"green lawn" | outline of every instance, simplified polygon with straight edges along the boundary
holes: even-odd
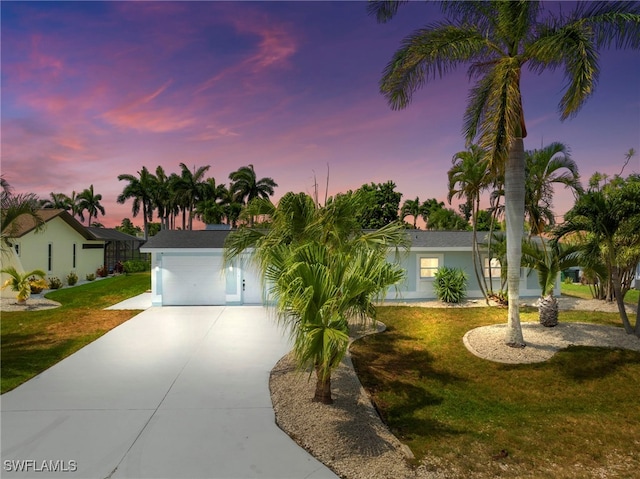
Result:
[[[593,297],[588,285],[582,285],[578,283],[569,283],[571,284],[561,283],[561,291],[563,295],[573,296],[586,299],[590,299]],[[626,294],[624,299],[626,303],[634,305],[638,305],[638,299],[640,295],[640,291],[635,289],[630,289]]]
[[[473,327],[506,322],[506,308],[431,309],[404,307],[380,307],[378,318],[389,327],[386,332],[361,339],[352,346],[354,362],[361,380],[370,393],[379,411],[394,433],[411,448],[418,459],[425,459],[431,466],[447,472],[446,477],[507,478],[576,478],[601,477],[636,478],[640,469],[640,457],[637,452],[640,441],[640,352],[577,347],[560,352],[547,362],[529,365],[506,365],[483,360],[469,353],[462,343],[462,336]],[[620,326],[618,314],[562,311],[560,321],[585,321],[608,325]],[[522,314],[522,321],[537,321],[537,311],[526,307]],[[494,458],[502,449],[508,451],[508,458]],[[600,467],[610,475],[599,475]]]
[[[105,311],[104,308],[144,292],[150,288],[150,272],[112,277],[70,288],[66,288],[48,293],[45,297],[63,304],[59,308],[37,311],[3,312],[0,329],[1,361],[1,377],[0,392],[3,393],[16,387],[99,337],[108,331],[136,315],[140,311]]]

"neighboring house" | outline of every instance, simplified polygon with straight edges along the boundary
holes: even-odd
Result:
[[[123,263],[128,260],[147,260],[146,255],[140,254],[140,246],[144,243],[143,239],[124,233],[115,229],[96,227],[85,227],[97,239],[104,241],[104,255],[102,263],[107,269],[107,271],[112,272],[118,262]]]
[[[104,257],[104,241],[97,238],[85,227],[67,212],[61,209],[41,209],[38,214],[45,221],[45,226],[40,231],[36,231],[35,224],[31,218],[26,215],[18,219],[19,228],[14,236],[9,240],[24,271],[30,271],[36,269],[41,269],[50,277],[55,276],[65,282],[67,276],[72,270],[82,279],[89,273],[95,273],[97,268],[102,266]]]
[[[141,253],[151,253],[152,305],[189,305],[261,304],[263,299],[261,282],[259,276],[247,260],[248,256],[225,268],[223,264],[224,243],[229,231],[203,230],[196,231],[162,230],[141,247]],[[401,252],[398,259],[406,270],[406,279],[398,288],[398,294],[394,288],[390,289],[386,297],[389,301],[416,301],[434,299],[433,276],[438,267],[445,266],[461,268],[468,273],[468,298],[482,297],[473,269],[472,258],[472,232],[453,232],[410,230],[411,246],[408,252]],[[525,297],[538,297],[540,293],[536,271],[522,270],[520,296]],[[487,270],[491,266],[495,289],[499,290],[500,266],[495,260],[490,264],[485,254],[483,260]],[[559,281],[555,291],[559,295]],[[397,260],[391,254],[390,261]]]

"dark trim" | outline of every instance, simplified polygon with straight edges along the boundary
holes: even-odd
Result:
[[[104,244],[86,244],[86,243],[82,245],[82,249],[104,249]]]

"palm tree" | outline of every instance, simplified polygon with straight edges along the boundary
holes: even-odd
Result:
[[[0,273],[7,273],[10,277],[2,286],[2,290],[10,286],[13,291],[17,292],[17,299],[19,304],[26,304],[26,302],[30,296],[31,292],[31,287],[29,278],[33,276],[37,276],[41,278],[44,278],[46,274],[44,271],[38,269],[20,274],[13,266],[11,267],[3,268]]]
[[[225,252],[227,262],[237,257],[249,248],[253,251],[252,259],[261,272],[263,281],[268,290],[266,304],[275,304],[278,317],[289,328],[294,344],[293,352],[300,368],[313,367],[317,379],[314,400],[331,404],[331,373],[340,364],[348,345],[348,323],[351,318],[374,319],[376,312],[373,301],[390,287],[402,280],[404,274],[398,265],[387,262],[386,257],[389,248],[406,245],[407,237],[401,222],[396,222],[373,232],[364,232],[357,221],[357,213],[366,206],[361,194],[348,194],[329,199],[326,205],[321,207],[307,194],[286,193],[276,207],[267,199],[259,198],[250,203],[251,214],[269,214],[270,228],[263,230],[244,226],[228,235]]]
[[[224,184],[217,185],[214,178],[208,178],[201,187],[201,199],[196,203],[194,215],[206,224],[220,224],[225,214],[225,203],[228,197],[227,190]]]
[[[541,294],[538,302],[539,314],[539,321],[543,326],[552,327],[558,325],[558,304],[553,292],[558,275],[562,270],[581,265],[581,247],[576,244],[569,245],[556,242],[546,245],[540,240],[529,238],[523,242],[522,266],[528,267],[537,271]]]
[[[449,205],[454,196],[465,199],[471,206],[471,218],[473,235],[472,246],[472,258],[477,282],[484,297],[488,301],[488,294],[484,276],[480,273],[482,268],[480,261],[477,236],[478,214],[480,210],[481,192],[489,186],[491,178],[487,151],[477,145],[473,144],[465,151],[456,152],[452,159],[453,166],[448,172],[449,191],[448,198]]]
[[[576,195],[583,192],[577,165],[570,155],[569,147],[561,143],[555,142],[541,149],[525,152],[526,169],[525,200],[525,212],[530,228],[530,235],[540,235],[547,225],[551,226],[555,225],[555,217],[552,210],[553,184],[562,184],[567,188],[572,189]]]
[[[39,202],[36,194],[21,194],[13,195],[10,188],[6,182],[0,194],[0,221],[1,225],[0,242],[0,250],[5,254],[11,246],[10,240],[15,237],[20,227],[20,222],[25,218],[35,225],[35,230],[39,231],[43,229],[45,224],[39,213]]]
[[[200,196],[202,185],[205,179],[205,173],[210,169],[210,165],[202,166],[192,172],[184,163],[180,163],[181,173],[174,185],[174,193],[183,212],[182,228],[187,229],[186,219],[187,213],[189,218],[188,223],[188,229],[192,231],[193,221],[193,210]]]
[[[407,199],[403,204],[401,210],[401,219],[404,220],[408,216],[413,216],[413,229],[417,229],[417,219],[422,212],[420,201],[418,196],[413,200]]]
[[[88,214],[87,226],[91,225],[93,218],[97,218],[99,213],[103,215],[105,214],[105,208],[101,205],[102,195],[100,194],[95,194],[93,184],[91,184],[89,188],[85,189],[77,195],[78,203],[78,213],[81,221],[84,221],[84,214],[85,210]]]
[[[122,174],[118,176],[118,181],[129,181],[123,191],[117,198],[118,203],[123,204],[129,199],[133,199],[132,208],[132,214],[135,218],[142,208],[144,239],[146,242],[148,238],[148,222],[153,220],[153,216],[154,204],[153,199],[155,178],[144,165],[142,170],[138,171],[138,176],[127,174]]]
[[[565,216],[565,223],[556,227],[555,234],[558,239],[569,234],[579,232],[588,232],[592,237],[591,246],[596,245],[604,259],[607,272],[610,279],[621,319],[626,332],[630,335],[634,333],[627,315],[622,293],[619,265],[616,259],[616,236],[622,231],[640,231],[640,182],[628,188],[622,188],[608,192],[601,190],[591,190],[579,196],[574,206]],[[637,320],[635,335],[640,336],[640,327]]]
[[[229,174],[229,179],[231,180],[230,189],[236,201],[246,205],[256,198],[261,198],[266,199],[274,194],[274,190],[278,185],[272,178],[268,177],[262,178],[258,181],[253,165],[244,166]],[[253,224],[253,217],[250,217],[250,224]]]
[[[524,347],[519,311],[519,288],[525,193],[525,161],[523,139],[527,136],[520,83],[522,67],[527,66],[534,74],[563,67],[566,81],[565,92],[559,104],[561,120],[574,116],[594,91],[599,71],[597,50],[604,46],[640,48],[640,4],[631,2],[581,2],[572,13],[547,14],[539,1],[521,1],[443,2],[441,6],[448,19],[428,25],[405,38],[383,73],[380,89],[393,109],[401,109],[409,105],[414,92],[428,82],[443,76],[463,64],[469,64],[468,77],[475,79],[464,118],[464,133],[468,144],[478,138],[481,146],[491,151],[490,166],[493,170],[504,170],[508,250],[508,280],[509,310],[505,341],[509,346]],[[381,0],[370,2],[368,9],[382,23],[394,17],[401,2]]]
[[[157,215],[160,220],[162,229],[170,229],[170,225],[169,218],[171,210],[171,186],[170,179],[166,174],[162,166],[157,166],[155,175],[152,175],[151,196],[153,207],[157,209]]]
[[[62,193],[56,193],[50,192],[50,199],[45,199],[40,201],[42,208],[49,209],[62,209],[66,211],[72,210],[72,205],[71,200],[66,194]]]

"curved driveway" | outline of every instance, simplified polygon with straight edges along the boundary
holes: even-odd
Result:
[[[169,307],[148,309],[28,382],[2,396],[2,477],[163,478],[337,478],[332,472],[297,445],[276,426],[268,386],[269,373],[275,362],[290,349],[287,339],[261,307]]]

